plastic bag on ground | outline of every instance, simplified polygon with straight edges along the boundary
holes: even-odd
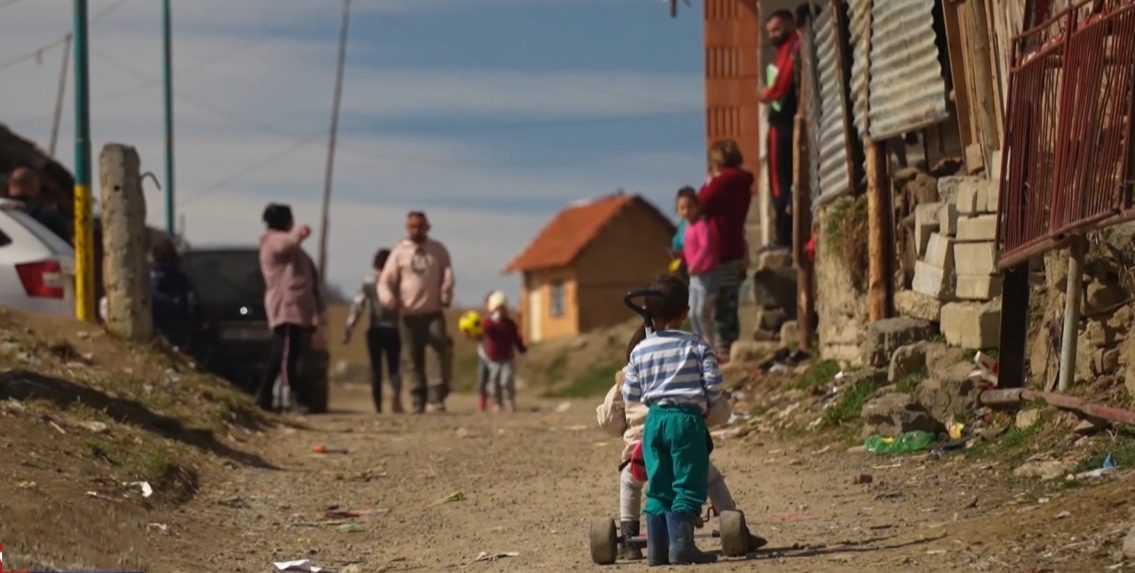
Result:
[[[876,436],[868,437],[864,444],[867,452],[880,455],[896,455],[920,452],[926,450],[935,442],[936,435],[923,431],[910,431],[896,438]]]

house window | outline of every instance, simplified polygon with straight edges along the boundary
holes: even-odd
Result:
[[[551,293],[550,298],[549,313],[551,317],[556,318],[563,317],[565,313],[565,291],[563,281],[556,281],[551,284]]]

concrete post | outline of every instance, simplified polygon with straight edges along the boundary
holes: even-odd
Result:
[[[104,279],[107,302],[107,328],[113,334],[129,340],[141,342],[152,339],[153,331],[147,245],[146,208],[139,170],[140,162],[137,151],[131,147],[119,144],[107,144],[100,154],[101,217],[104,252]]]
[[[1080,236],[1072,238],[1069,250],[1069,259],[1066,294],[1066,303],[1061,344],[1061,355],[1058,387],[1059,391],[1066,392],[1074,380],[1076,368],[1078,327],[1080,318],[1083,267],[1087,249],[1086,240]]]

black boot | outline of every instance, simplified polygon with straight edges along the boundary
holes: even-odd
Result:
[[[646,517],[647,541],[647,559],[650,566],[669,565],[670,540],[667,521],[665,514],[657,515],[652,515],[648,513]]]
[[[623,547],[622,558],[631,561],[638,561],[644,558],[641,545],[636,544],[630,541],[631,538],[640,536],[640,522],[635,520],[621,521],[620,531],[623,537]]]
[[[694,525],[697,515],[688,513],[668,512],[665,516],[669,537],[669,560],[671,564],[678,565],[711,563],[716,562],[717,556],[699,551],[694,542]]]
[[[748,539],[749,552],[755,551],[767,545],[768,541],[764,538],[755,534],[746,526],[744,533]]]

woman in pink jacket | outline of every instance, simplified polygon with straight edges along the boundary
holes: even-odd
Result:
[[[305,383],[297,374],[300,357],[310,349],[312,338],[319,324],[323,309],[316,266],[301,245],[311,235],[311,230],[306,224],[296,228],[290,206],[270,203],[262,215],[267,228],[260,240],[259,260],[266,287],[264,303],[268,321],[273,333],[273,343],[267,372],[257,391],[257,401],[261,408],[268,410],[273,408],[273,388],[278,377],[282,376],[285,387],[292,389],[301,411],[312,406],[312,397]]]

